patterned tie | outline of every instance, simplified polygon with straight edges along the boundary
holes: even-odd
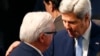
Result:
[[[80,37],[75,41],[77,41],[76,46],[76,56],[83,56],[82,47],[82,39],[84,38]]]

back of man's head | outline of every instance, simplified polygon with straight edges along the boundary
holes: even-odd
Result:
[[[53,20],[51,15],[47,12],[30,12],[26,14],[22,22],[20,29],[20,40],[26,42],[33,42],[37,40],[40,33],[48,30],[47,28],[49,28],[50,24],[53,23]]]

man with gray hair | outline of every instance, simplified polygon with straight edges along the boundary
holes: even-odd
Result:
[[[47,51],[44,52],[44,56],[98,56],[100,53],[100,26],[97,25],[91,21],[91,5],[90,0],[62,0],[61,4],[60,5],[59,10],[61,13],[64,26],[66,29],[61,31],[57,33],[56,34],[54,37],[52,44],[50,46]]]
[[[91,21],[91,5],[90,0],[62,0],[62,1],[60,5],[59,9],[61,13],[64,26],[66,29],[61,31],[57,33],[56,34],[53,40],[52,44],[48,50],[43,54],[46,56],[97,56],[100,52],[100,26],[97,25]]]
[[[47,49],[51,42],[52,41],[53,33],[55,33],[55,26],[54,26],[52,17],[49,13],[45,12],[30,12],[26,14],[22,22],[20,29],[20,36],[21,44],[12,51],[9,56],[43,56],[42,52],[43,52]]]

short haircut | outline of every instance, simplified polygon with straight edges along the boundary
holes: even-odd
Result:
[[[49,4],[49,1],[51,1],[53,5],[53,9],[55,10],[59,10],[59,7],[61,0],[43,0],[48,4]]]
[[[50,24],[53,24],[53,20],[51,15],[47,12],[30,12],[26,14],[22,22],[20,29],[20,40],[25,42],[29,42],[28,43],[36,41],[38,38],[40,33],[50,30]]]
[[[62,0],[60,5],[59,10],[61,13],[70,13],[71,12],[75,14],[78,18],[82,18],[87,14],[89,14],[89,18],[91,18],[91,5],[90,0],[69,0],[65,1],[67,0]]]

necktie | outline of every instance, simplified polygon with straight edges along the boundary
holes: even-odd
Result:
[[[77,43],[76,44],[76,56],[82,56],[83,55],[82,52],[82,39],[84,38],[80,37],[77,39],[76,38]]]

